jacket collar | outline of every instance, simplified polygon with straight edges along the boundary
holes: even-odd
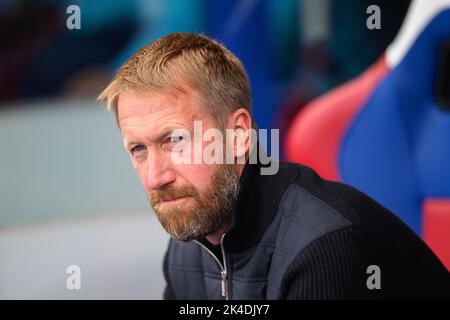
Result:
[[[297,171],[287,167],[283,162],[279,162],[279,169],[277,173],[273,175],[261,175],[261,168],[266,167],[259,162],[255,164],[247,163],[240,178],[240,188],[238,196],[233,207],[231,227],[227,230],[224,242],[224,246],[228,252],[242,252],[254,246],[260,241],[268,227],[270,226],[277,213],[281,199],[286,189],[297,177]]]

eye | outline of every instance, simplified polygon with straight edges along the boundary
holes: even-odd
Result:
[[[137,152],[140,152],[145,150],[145,146],[141,145],[137,145],[132,148],[131,149],[131,153],[133,154]]]
[[[176,135],[178,136],[173,136],[169,137],[169,141],[173,143],[177,143],[182,141],[183,140],[183,136],[182,136]]]

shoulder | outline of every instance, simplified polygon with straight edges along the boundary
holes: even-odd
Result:
[[[297,171],[297,177],[286,191],[280,204],[290,213],[309,221],[314,225],[325,225],[329,231],[334,231],[351,225],[365,234],[378,240],[384,236],[395,236],[401,238],[419,240],[416,234],[400,220],[397,216],[375,200],[348,184],[323,179],[311,168],[297,164],[285,163],[285,168]]]
[[[324,180],[308,167],[286,163],[285,167],[298,172],[297,177],[287,189],[280,204],[281,215],[276,250],[285,254],[284,267],[278,276],[286,280],[302,272],[313,278],[321,275],[321,279],[314,279],[313,284],[322,279],[324,284],[332,282],[331,276],[340,280],[334,286],[344,286],[345,290],[338,292],[350,296],[362,290],[367,293],[364,277],[367,277],[366,270],[372,264],[380,267],[384,277],[384,294],[389,293],[392,297],[405,296],[419,297],[441,287],[446,274],[445,269],[428,247],[418,236],[390,211],[363,193],[346,184]],[[342,281],[346,282],[353,287],[345,287]],[[411,278],[418,278],[418,281],[411,282]],[[410,267],[420,265],[420,268]],[[327,284],[324,288],[330,289]],[[325,294],[334,295],[329,292]]]
[[[392,255],[396,255],[407,248],[408,258],[421,259],[425,256],[432,256],[431,252],[420,238],[396,216],[386,208],[366,195],[351,186],[342,183],[324,180],[311,169],[300,165],[287,164],[291,170],[298,170],[298,176],[287,189],[280,203],[281,219],[279,232],[287,235],[295,242],[300,242],[294,255],[296,255],[309,244],[316,240],[336,231],[350,228],[359,235],[358,241],[364,244],[364,250],[374,255],[381,255],[385,257]],[[287,246],[283,242],[279,242],[281,246]]]
[[[288,170],[293,170],[297,171],[297,177],[291,185],[291,189],[286,191],[295,192],[298,194],[308,195],[311,199],[314,199],[314,203],[320,202],[328,208],[327,212],[332,212],[341,216],[352,223],[361,223],[368,215],[385,216],[393,216],[391,212],[385,208],[380,204],[365,194],[353,187],[344,183],[334,181],[330,181],[322,178],[311,168],[298,164],[285,162],[279,167]],[[296,198],[296,202],[302,202],[300,198]]]
[[[279,205],[279,209],[282,213],[281,232],[285,233],[292,229],[296,239],[298,234],[310,234],[310,242],[328,233],[354,225],[360,225],[362,218],[362,212],[367,210],[376,211],[382,210],[378,204],[367,204],[367,202],[373,202],[369,198],[357,190],[345,184],[325,180],[320,177],[310,168],[297,164],[286,162],[280,162],[280,171],[297,171],[296,177],[284,193]],[[371,206],[374,208],[367,208]]]

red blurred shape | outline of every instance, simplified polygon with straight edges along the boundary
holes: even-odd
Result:
[[[286,137],[285,149],[287,160],[303,164],[316,170],[319,175],[328,180],[341,181],[338,166],[338,157],[340,145],[348,127],[353,119],[369,97],[376,86],[388,72],[389,68],[383,55],[380,59],[362,74],[356,78],[335,89],[329,93],[315,100],[304,108],[293,120]]]
[[[428,245],[450,272],[450,199],[429,198],[424,201],[423,210],[423,238]]]

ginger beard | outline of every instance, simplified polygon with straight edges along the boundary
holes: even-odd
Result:
[[[231,222],[232,208],[237,197],[239,186],[238,178],[231,165],[227,164],[217,165],[217,169],[211,178],[211,183],[205,194],[201,194],[191,183],[181,187],[175,187],[171,185],[167,185],[150,193],[150,202],[162,226],[174,239],[187,242],[214,233]],[[184,197],[188,197],[179,202],[167,205],[160,202],[178,199]]]

